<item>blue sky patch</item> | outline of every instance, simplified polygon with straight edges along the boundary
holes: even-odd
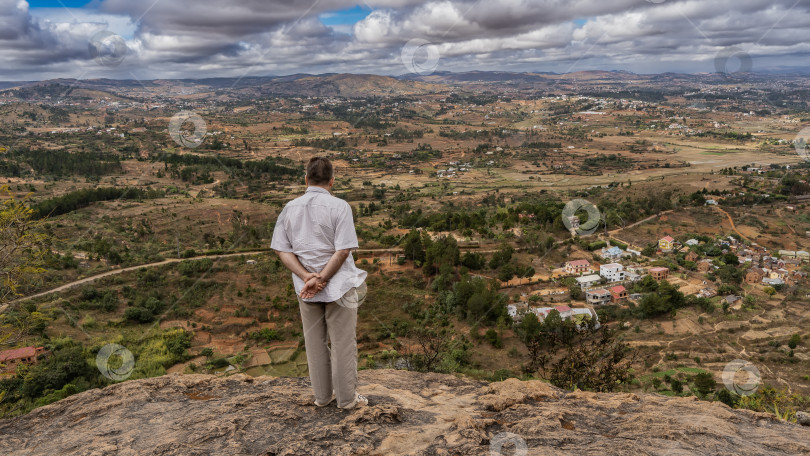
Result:
[[[61,7],[74,8],[79,8],[89,4],[91,0],[29,0],[28,3],[30,8],[57,8]]]
[[[343,25],[352,25],[366,18],[372,11],[371,7],[357,5],[356,7],[321,14],[319,17],[322,23],[328,26]]]

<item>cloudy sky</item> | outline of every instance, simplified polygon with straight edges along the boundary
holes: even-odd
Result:
[[[359,3],[353,0],[0,0],[0,80],[37,80],[53,78],[115,78],[134,79],[262,76],[301,73],[353,72],[398,75],[416,72],[486,70],[567,72],[596,69],[640,72],[714,72],[718,61],[729,72],[749,64],[755,72],[809,67],[810,0],[369,0]]]

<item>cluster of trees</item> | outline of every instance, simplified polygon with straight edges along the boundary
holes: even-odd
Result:
[[[305,138],[298,139],[293,142],[295,147],[309,147],[327,150],[342,151],[348,149],[349,145],[347,141],[344,137],[337,137],[333,138],[313,138],[309,139]]]
[[[384,130],[393,126],[393,124],[382,119],[380,115],[391,111],[390,109],[380,105],[380,101],[374,100],[362,100],[358,99],[356,102],[336,105],[321,104],[321,109],[330,111],[336,120],[341,120],[347,122],[355,128],[378,130]]]
[[[712,137],[716,138],[733,140],[744,141],[752,140],[753,136],[750,132],[742,133],[731,131],[719,131],[709,130],[703,132],[695,133],[694,136],[699,137]]]
[[[391,139],[398,140],[409,140],[423,138],[425,131],[420,129],[412,130],[407,129],[403,127],[395,127],[389,134]]]
[[[492,94],[463,94],[452,92],[446,99],[446,103],[469,104],[483,106],[494,103],[500,100],[507,102],[512,100],[510,98]]]
[[[70,152],[62,150],[43,150],[22,148],[9,152],[9,160],[3,160],[0,170],[8,173],[12,176],[20,176],[24,165],[41,175],[56,176],[74,176],[97,177],[113,173],[120,173],[122,170],[119,156],[115,154],[92,152]]]
[[[426,232],[421,233],[414,229],[406,235],[403,241],[403,251],[406,259],[412,260],[417,267],[422,267],[424,274],[430,276],[438,274],[434,281],[434,288],[443,289],[449,286],[455,277],[455,267],[460,264],[460,253],[457,242],[452,236],[443,236],[433,241]]]
[[[456,140],[483,139],[489,139],[493,137],[501,137],[506,136],[501,131],[501,129],[493,130],[483,129],[459,131],[454,129],[442,129],[438,132],[440,137],[445,137]]]
[[[641,315],[648,318],[670,313],[685,306],[687,302],[685,295],[674,285],[665,280],[657,282],[651,276],[647,276],[634,286],[634,290],[646,293],[639,304],[638,309]]]
[[[143,189],[132,187],[119,188],[109,187],[102,187],[98,188],[91,188],[74,191],[61,196],[48,199],[40,202],[34,205],[33,212],[35,217],[40,218],[68,213],[81,208],[86,207],[95,202],[101,201],[124,200],[136,200],[160,198],[165,195],[165,191],[152,189],[148,187]]]
[[[422,228],[427,228],[433,231],[462,231],[466,229],[475,230],[483,230],[490,226],[487,210],[483,208],[475,211],[460,210],[428,213],[419,208],[414,211],[410,211],[410,205],[405,205],[395,208],[392,216],[397,219],[401,227]]]
[[[586,171],[599,171],[603,169],[621,169],[633,167],[633,161],[617,154],[598,154],[597,156],[585,158],[582,164],[582,169]]]
[[[403,238],[403,249],[405,258],[413,261],[417,267],[421,266],[425,275],[430,276],[437,275],[434,281],[434,287],[439,290],[447,288],[454,277],[455,267],[460,265],[470,270],[480,270],[487,267],[498,272],[498,279],[505,282],[515,277],[531,277],[536,273],[532,266],[520,266],[513,258],[514,248],[505,242],[488,262],[483,254],[467,251],[461,257],[457,241],[451,236],[444,236],[432,241],[427,233],[421,233],[414,229]]]
[[[453,285],[452,289],[441,292],[438,301],[444,303],[446,308],[453,309],[460,318],[473,322],[477,322],[481,324],[491,324],[509,318],[506,308],[508,299],[506,295],[500,292],[498,284],[494,281],[489,281],[479,277],[474,277],[464,273],[460,280]]]
[[[225,171],[231,177],[247,179],[270,179],[275,180],[300,177],[303,173],[303,168],[294,164],[291,160],[282,158],[268,157],[262,160],[240,160],[235,158],[216,155],[176,154],[170,153],[159,156],[164,165],[164,169],[169,170],[170,164],[178,167],[182,165],[191,166],[194,173],[198,173],[205,169],[209,172],[217,170]]]
[[[304,135],[309,134],[309,129],[303,126],[301,127],[294,127],[285,125],[280,127],[273,126],[272,129],[274,133],[285,135],[293,135],[297,134]]]
[[[562,149],[562,144],[558,142],[534,141],[532,142],[524,142],[521,146],[522,148],[537,149]]]
[[[506,208],[499,208],[494,211],[485,207],[480,207],[476,209],[450,208],[446,211],[436,212],[426,212],[419,208],[413,211],[408,203],[393,208],[392,217],[402,227],[417,227],[426,228],[433,231],[454,231],[469,232],[476,231],[483,235],[490,233],[490,228],[500,225],[505,230],[519,225],[549,228],[553,226],[560,231],[565,230],[561,217],[564,204],[558,200],[542,199],[532,197]],[[498,203],[492,195],[482,201],[482,205],[492,205]]]

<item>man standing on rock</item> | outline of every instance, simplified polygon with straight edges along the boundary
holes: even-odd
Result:
[[[301,313],[310,378],[315,397],[315,406],[324,407],[336,399],[338,408],[345,409],[368,404],[367,398],[357,393],[357,355],[356,332],[357,309],[364,300],[367,291],[365,280],[367,273],[355,266],[351,253],[358,245],[351,207],[347,202],[331,195],[330,191],[334,184],[333,166],[326,157],[314,157],[308,163],[305,180],[307,187],[305,194],[289,202],[280,213],[276,223],[271,245],[287,268],[291,271]]]

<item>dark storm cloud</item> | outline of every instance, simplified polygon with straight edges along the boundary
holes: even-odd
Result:
[[[55,71],[61,74],[70,74],[77,69],[72,63],[78,59],[88,58],[86,35],[97,28],[90,24],[77,24],[73,26],[48,22],[40,23],[31,16],[26,2],[17,0],[0,0],[0,61],[4,62],[0,75],[10,79],[22,77],[34,80],[37,76],[31,72],[44,70]]]
[[[436,1],[368,0],[365,4],[374,9],[366,18],[351,26],[326,27],[318,18],[321,14],[354,7],[357,0],[313,0],[297,1],[263,0],[200,1],[178,0],[100,0],[78,17],[67,10],[46,20],[30,12],[23,0],[0,0],[0,56],[7,65],[0,73],[4,79],[27,72],[34,77],[75,76],[76,71],[113,77],[169,77],[230,76],[340,71],[400,74],[407,71],[400,59],[403,45],[415,37],[433,43],[441,56],[438,70],[484,69],[573,71],[594,68],[614,68],[638,71],[712,71],[712,58],[729,46],[738,46],[751,55],[756,63],[773,65],[802,63],[798,56],[808,56],[810,46],[805,43],[806,27],[810,20],[810,0],[666,0],[658,4],[643,0],[440,0]],[[129,53],[118,68],[101,68],[87,56],[88,37],[108,27],[126,36]],[[111,23],[127,21],[133,26],[128,33],[115,30]]]

